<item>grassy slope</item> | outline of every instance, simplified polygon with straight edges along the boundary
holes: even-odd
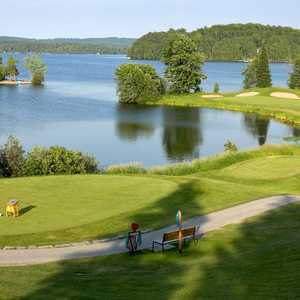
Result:
[[[299,250],[300,234],[300,204],[294,204],[258,217],[252,218],[240,225],[229,225],[222,230],[210,233],[196,245],[190,245],[181,257],[176,251],[170,251],[164,254],[159,253],[135,256],[121,255],[29,267],[2,268],[0,274],[0,281],[1,299],[21,299],[25,300],[46,299],[108,299],[112,300],[135,299],[179,300],[202,299],[229,299],[233,300],[254,299],[260,300],[275,299],[299,299],[300,291],[300,254]]]
[[[89,176],[62,176],[27,178],[0,180],[1,198],[2,208],[9,198],[19,198],[26,213],[18,219],[0,217],[0,245],[21,245],[59,243],[110,236],[126,232],[131,221],[139,222],[143,228],[157,228],[174,223],[174,216],[178,207],[183,210],[185,218],[204,214],[262,197],[279,194],[300,194],[300,147],[283,146],[279,147],[264,147],[259,150],[222,156],[210,160],[198,161],[198,167],[190,175],[182,176],[148,175],[130,176],[93,175]],[[26,211],[31,206],[36,206],[30,210]]]
[[[257,91],[261,94],[253,97],[235,97],[238,93],[230,93],[224,94],[224,98],[206,99],[201,97],[202,93],[190,95],[176,96],[168,95],[155,102],[148,102],[149,105],[166,105],[187,106],[191,106],[212,108],[239,111],[252,113],[252,112],[271,117],[283,122],[293,124],[300,125],[300,101],[293,99],[284,99],[276,98],[269,96],[273,92],[287,92],[296,94],[300,96],[300,90],[295,90],[280,88],[267,88],[265,89],[254,89],[250,91]]]

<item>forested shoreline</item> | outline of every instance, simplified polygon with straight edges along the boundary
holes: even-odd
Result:
[[[205,56],[206,60],[213,61],[247,61],[252,59],[256,54],[258,49],[264,44],[269,54],[270,60],[274,62],[288,62],[293,60],[300,51],[300,30],[287,27],[256,24],[232,24],[228,25],[217,25],[210,27],[205,27],[188,33],[185,29],[175,30],[171,29],[167,32],[154,32],[148,33],[135,41],[127,54],[133,59],[150,59],[157,60],[161,58],[163,50],[170,39],[178,32],[186,34],[195,41],[199,49]]]
[[[47,53],[89,53],[112,54],[126,54],[128,49],[131,45],[135,39],[127,38],[98,38],[76,39],[30,39],[24,38],[4,37],[0,37],[0,52],[21,52],[26,53],[30,52]]]

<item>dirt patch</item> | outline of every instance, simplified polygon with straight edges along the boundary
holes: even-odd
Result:
[[[297,95],[292,93],[282,92],[275,92],[270,95],[273,97],[279,98],[294,99],[300,99],[300,97]]]
[[[251,97],[256,96],[260,93],[258,92],[246,92],[244,93],[239,94],[235,97]]]
[[[225,97],[222,95],[216,94],[213,94],[209,95],[203,95],[202,98],[209,98],[207,99],[214,98],[221,98]]]

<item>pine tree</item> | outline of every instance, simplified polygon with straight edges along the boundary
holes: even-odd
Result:
[[[291,89],[300,89],[300,58],[296,59],[294,65],[293,70],[294,71],[290,74],[288,84]]]
[[[213,88],[213,92],[217,94],[220,92],[220,85],[217,83],[215,83]]]
[[[265,47],[263,46],[259,52],[258,55],[257,62],[256,75],[256,79],[257,83],[256,86],[260,88],[271,87],[272,85],[271,73],[269,67],[269,61],[267,51]]]
[[[254,58],[247,66],[244,70],[243,69],[242,75],[244,75],[244,79],[243,83],[244,85],[244,89],[246,89],[253,88],[257,86],[257,81],[256,77],[257,69],[257,58]]]

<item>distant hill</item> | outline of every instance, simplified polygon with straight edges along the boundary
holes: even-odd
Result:
[[[271,61],[291,61],[295,56],[300,55],[300,30],[287,27],[263,25],[250,23],[248,24],[217,25],[210,27],[204,27],[189,33],[182,29],[178,30],[193,38],[196,42],[199,48],[204,54],[207,60],[233,61],[242,60],[249,60],[255,55],[258,48],[264,43],[268,50]],[[166,45],[168,41],[177,31],[172,29],[167,32],[156,32],[148,33],[134,42],[127,54],[134,59],[160,59],[162,54],[162,50]]]
[[[116,53],[126,53],[128,49],[136,39],[130,38],[120,38],[116,37],[98,38],[86,38],[82,39],[72,38],[40,39],[34,39],[14,37],[0,36],[0,52],[32,52],[30,51],[37,52],[64,53]]]

